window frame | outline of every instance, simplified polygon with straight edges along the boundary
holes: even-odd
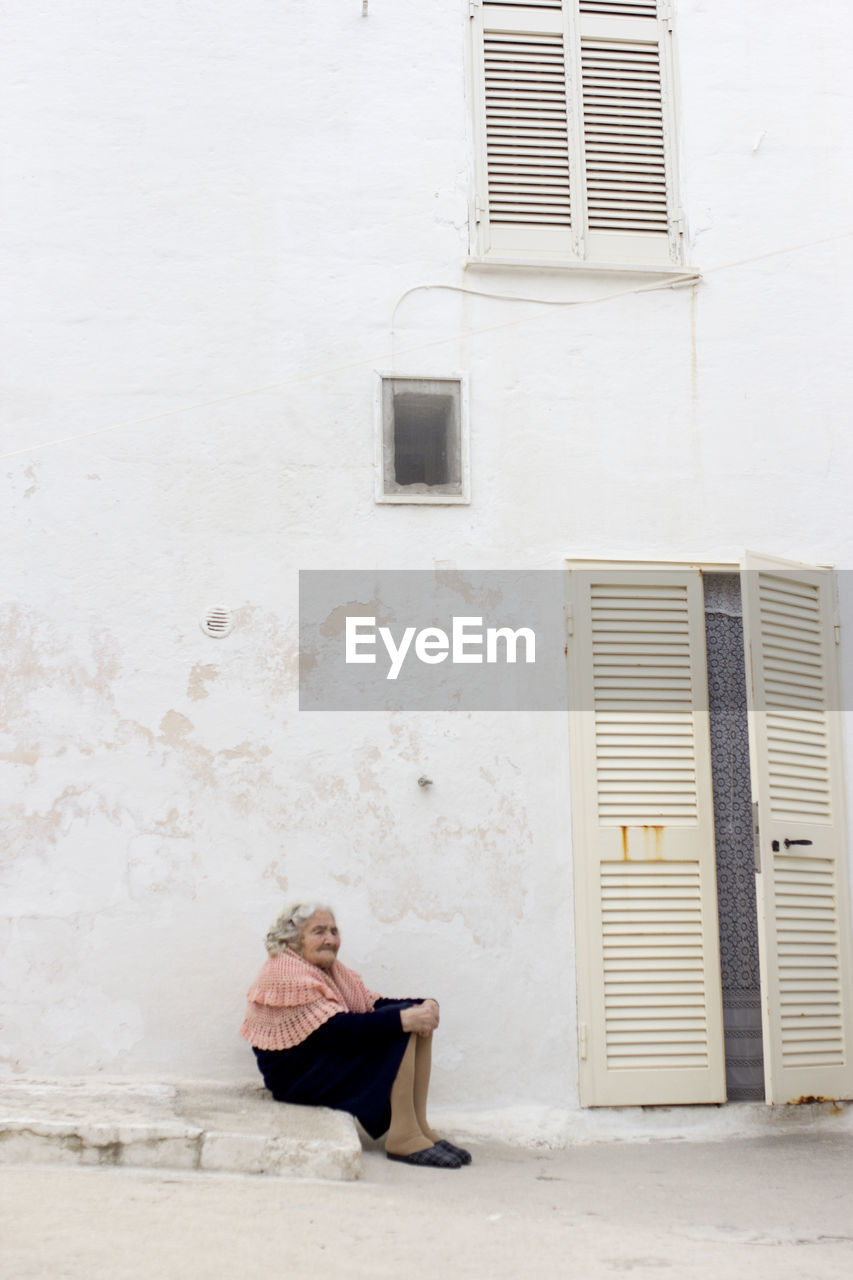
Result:
[[[489,217],[489,184],[487,167],[484,34],[487,29],[484,0],[469,0],[470,59],[474,130],[474,190],[471,203],[469,265],[479,267],[515,267],[632,272],[660,275],[683,275],[686,269],[685,220],[681,205],[678,167],[678,82],[671,0],[658,0],[658,25],[668,228],[665,236],[588,230],[582,110],[581,41],[590,16],[580,14],[579,0],[562,0],[561,21],[564,42],[567,85],[568,155],[573,219],[565,237],[571,245],[557,246],[553,227],[546,226],[540,235],[534,226],[518,234],[518,245],[495,245]],[[510,233],[521,229],[509,225]],[[526,8],[521,0],[517,9]]]
[[[464,372],[442,373],[402,373],[387,371],[376,371],[374,406],[374,437],[375,503],[385,505],[430,505],[434,506],[469,505],[471,501],[470,484],[470,446],[468,376]],[[457,494],[444,491],[441,486],[429,487],[418,492],[408,492],[385,489],[385,428],[383,398],[385,381],[438,382],[453,384],[459,390],[459,437],[458,442],[460,473],[460,490]]]

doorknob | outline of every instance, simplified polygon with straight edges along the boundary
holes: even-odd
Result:
[[[793,840],[785,838],[784,845],[786,849],[796,845],[799,846],[809,846],[813,844],[812,840],[806,839],[795,839]]]

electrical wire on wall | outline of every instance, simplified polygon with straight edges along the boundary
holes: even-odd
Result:
[[[536,298],[524,295],[508,294],[500,294],[441,283],[415,285],[405,290],[396,301],[392,313],[390,326],[393,331],[398,308],[407,297],[417,292],[433,290],[454,292],[467,296],[484,298],[496,301],[517,301],[533,303],[543,306],[574,307],[609,300],[629,294],[684,286],[700,282],[701,276],[700,272],[686,272],[678,276],[647,286],[607,295],[600,299],[576,300],[552,299]]]
[[[377,353],[352,361],[296,374],[290,378],[184,406],[117,422],[88,431],[28,446],[0,454],[0,460],[36,453],[113,432],[162,420],[182,414],[284,389],[300,383],[365,366],[373,367],[398,357],[541,320],[554,312],[539,311],[528,315],[458,332],[390,352]],[[852,231],[778,249],[716,266],[702,272],[686,272],[676,277],[603,295],[598,298],[567,301],[490,293],[442,283],[414,285],[399,296],[392,311],[392,326],[398,307],[409,294],[423,290],[447,290],[500,301],[521,301],[547,307],[580,308],[595,306],[637,294],[694,286],[710,275],[853,237]]]

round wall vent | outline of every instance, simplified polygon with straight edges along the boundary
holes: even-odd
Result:
[[[234,621],[231,610],[223,607],[215,607],[208,610],[204,617],[200,621],[200,628],[207,635],[213,638],[222,638],[230,634],[233,629]]]

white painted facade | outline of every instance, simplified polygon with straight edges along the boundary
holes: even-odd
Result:
[[[297,570],[321,568],[553,569],[589,557],[736,563],[747,546],[794,560],[853,569],[849,352],[853,88],[846,67],[853,17],[843,0],[830,0],[810,22],[776,4],[678,0],[680,195],[686,226],[684,264],[702,279],[679,289],[649,273],[473,265],[474,155],[469,0],[370,0],[367,18],[358,0],[108,4],[94,0],[12,0],[3,7],[7,199],[3,303],[6,322],[2,608],[3,697],[2,1071],[11,1074],[251,1078],[251,1054],[236,1032],[267,926],[284,901],[307,893],[335,903],[344,938],[343,958],[387,994],[435,994],[444,1009],[433,1085],[438,1102],[469,1107],[577,1108],[579,1100],[568,716],[557,713],[298,713]],[[427,378],[468,375],[471,504],[386,506],[374,500],[376,371]],[[843,680],[853,689],[853,595],[841,574]],[[198,623],[213,604],[235,610],[233,634],[212,641]]]

